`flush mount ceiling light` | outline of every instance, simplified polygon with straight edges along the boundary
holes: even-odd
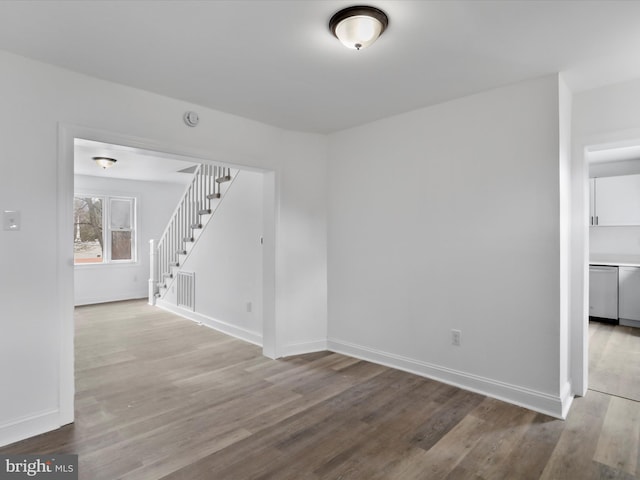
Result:
[[[388,17],[383,11],[374,7],[366,6],[352,6],[339,11],[330,18],[329,27],[333,34],[348,48],[359,50],[367,47],[374,43],[379,36],[384,32],[388,25]]]
[[[104,169],[110,168],[112,166],[117,162],[117,160],[113,158],[105,157],[92,157],[92,158],[98,165]]]

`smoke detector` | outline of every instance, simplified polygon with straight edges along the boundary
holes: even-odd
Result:
[[[199,121],[199,117],[196,111],[188,111],[184,114],[183,118],[186,125],[190,127],[194,127],[198,125]]]

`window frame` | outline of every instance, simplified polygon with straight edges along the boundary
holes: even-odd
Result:
[[[74,267],[96,267],[108,265],[130,265],[138,263],[138,231],[137,216],[138,200],[137,196],[125,195],[115,195],[81,191],[73,193],[74,203],[76,198],[98,198],[102,200],[102,241],[103,249],[101,262],[76,262],[74,252]],[[131,225],[129,229],[112,229],[111,220],[112,200],[125,200],[130,202],[130,223]],[[120,231],[127,231],[131,232],[131,259],[112,259],[112,232],[117,232]]]

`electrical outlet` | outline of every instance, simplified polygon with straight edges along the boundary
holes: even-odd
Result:
[[[461,344],[461,330],[453,329],[451,332],[452,336],[451,337],[452,341],[452,345],[456,346],[460,346]]]

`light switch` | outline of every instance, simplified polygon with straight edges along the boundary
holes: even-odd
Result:
[[[20,211],[4,211],[3,216],[3,229],[7,231],[16,231],[20,230]]]

